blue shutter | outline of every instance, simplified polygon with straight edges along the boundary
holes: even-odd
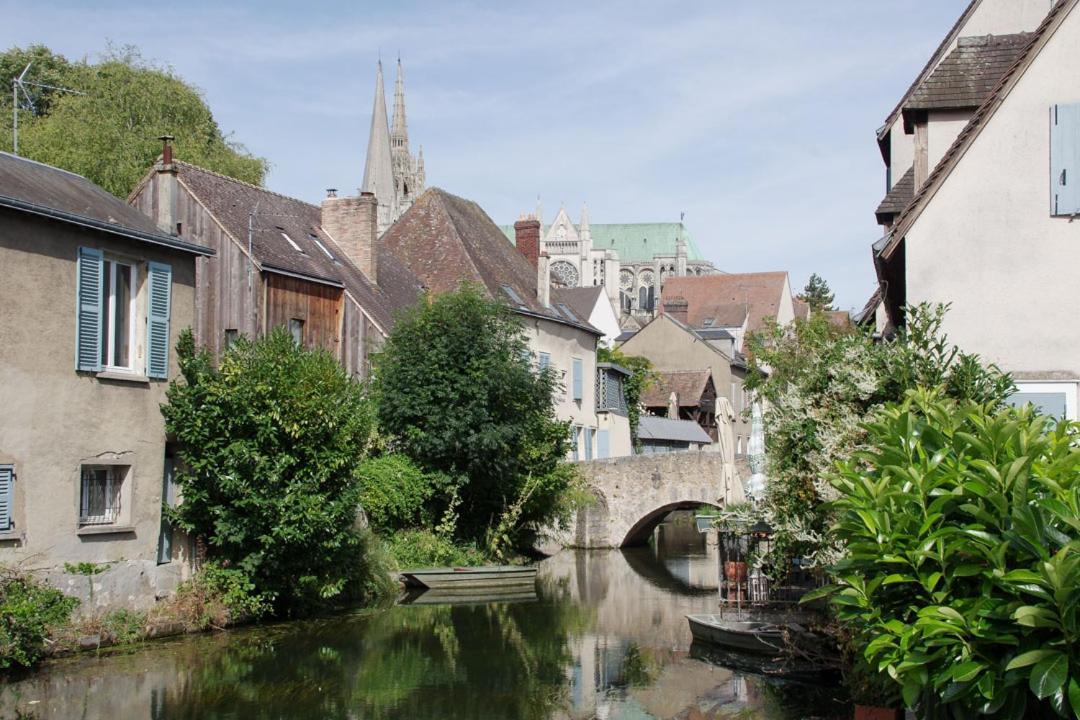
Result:
[[[14,493],[14,477],[13,466],[9,465],[0,465],[0,532],[5,532],[11,529],[13,517]]]
[[[104,263],[102,250],[80,247],[77,261],[76,369],[82,371],[99,371],[101,367],[101,344],[103,309],[103,277]]]
[[[171,298],[171,266],[152,262],[148,266],[147,356],[146,374],[150,378],[167,378],[169,366],[169,346]]]
[[[582,360],[578,358],[574,358],[572,368],[572,400],[579,401],[583,399],[583,367]]]
[[[1051,171],[1050,184],[1051,214],[1057,216],[1069,216],[1080,213],[1080,104],[1056,105],[1052,107],[1050,120],[1051,128]]]
[[[593,460],[593,429],[586,427],[584,431],[584,450],[585,460]]]
[[[608,458],[610,455],[609,442],[609,431],[605,429],[601,429],[597,431],[597,457],[601,459]]]

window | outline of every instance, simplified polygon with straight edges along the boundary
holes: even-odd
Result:
[[[1012,406],[1034,405],[1040,413],[1054,417],[1072,420],[1077,419],[1076,399],[1077,395],[1077,384],[1068,382],[1017,382],[1017,391],[1006,400]]]
[[[571,436],[570,440],[571,448],[571,457],[572,461],[579,461],[579,440],[581,429],[580,427],[575,425],[571,429]]]
[[[309,232],[309,237],[312,241],[326,256],[326,257],[332,261],[337,262],[335,257],[328,249],[319,239],[315,234]]]
[[[289,331],[294,341],[299,345],[303,345],[303,338],[304,320],[295,318],[289,320]]]
[[[128,470],[128,466],[82,466],[79,522],[83,525],[95,525],[114,524],[120,519],[122,489]]]
[[[609,431],[605,429],[601,429],[597,431],[597,458],[602,459],[610,457],[609,438]]]
[[[14,506],[14,467],[11,465],[0,465],[0,532],[6,532],[10,531],[13,524]]]
[[[227,350],[238,340],[239,334],[237,329],[226,329],[224,332],[224,349]]]
[[[164,470],[162,490],[162,510],[160,523],[157,559],[157,564],[165,564],[171,562],[172,552],[173,528],[166,515],[165,507],[173,507],[177,505],[178,488],[175,477],[175,465],[174,458],[167,454],[164,461]]]
[[[584,430],[584,452],[585,460],[593,460],[593,441],[594,429],[587,426]]]
[[[524,305],[523,301],[519,294],[514,289],[514,288],[508,285],[502,285],[501,288],[514,304],[520,306]]]
[[[544,352],[540,352],[538,359],[538,366],[541,371],[547,369],[551,364],[551,358],[550,353]]]
[[[131,371],[133,367],[135,338],[135,302],[137,290],[137,273],[134,265],[107,259],[103,264],[102,281],[103,314],[102,323],[100,364],[107,369]]]
[[[1071,105],[1056,105],[1051,107],[1050,120],[1051,129],[1050,136],[1050,184],[1051,216],[1071,216],[1080,213],[1080,103]]]
[[[583,400],[583,361],[579,358],[573,358],[572,363],[572,399],[579,402]]]
[[[302,254],[306,254],[294,240],[285,232],[283,228],[277,226],[277,229],[284,240],[296,251]]]
[[[731,390],[732,409],[737,415],[740,411],[740,406],[739,402],[740,398],[739,387],[735,381],[732,381]]]

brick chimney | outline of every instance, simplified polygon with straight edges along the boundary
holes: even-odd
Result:
[[[179,226],[177,220],[178,173],[173,160],[171,142],[174,138],[170,135],[164,135],[157,138],[163,142],[163,148],[161,157],[155,166],[156,173],[154,179],[154,218],[160,230],[164,233],[172,235],[180,235],[182,230]]]
[[[684,324],[688,324],[688,303],[686,299],[680,296],[677,296],[663,301],[662,313],[670,316],[674,319]]]
[[[537,267],[540,254],[540,221],[534,216],[522,216],[514,225],[516,247],[530,262],[533,266]]]
[[[351,260],[372,283],[378,284],[377,231],[377,202],[373,193],[363,192],[357,197],[338,197],[336,190],[328,189],[327,194],[321,205],[321,226],[333,239]]]

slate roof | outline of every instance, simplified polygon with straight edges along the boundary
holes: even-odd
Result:
[[[456,290],[462,282],[474,282],[483,286],[491,297],[507,301],[521,313],[542,317],[579,328],[598,336],[603,334],[572,311],[567,301],[556,288],[551,291],[551,307],[544,307],[537,299],[537,270],[506,238],[485,212],[474,202],[451,194],[439,188],[428,188],[413,204],[380,238],[381,244],[399,260],[432,292],[441,293]]]
[[[809,318],[810,308],[808,303],[798,298],[793,298],[794,318],[805,320]]]
[[[854,316],[853,321],[857,324],[862,325],[872,321],[878,307],[882,301],[882,293],[879,285],[866,303],[861,311]]]
[[[697,422],[685,420],[678,420],[646,415],[640,417],[638,429],[638,437],[642,440],[649,440],[709,444],[713,441]]]
[[[1029,40],[1012,66],[1008,69],[971,118],[930,174],[926,182],[922,184],[905,210],[897,217],[891,233],[874,244],[875,257],[887,260],[920,214],[928,201],[933,196],[1001,103],[1060,23],[1077,4],[1077,0],[1062,0],[1055,4],[1037,30],[1029,36]]]
[[[199,200],[233,238],[243,245],[247,244],[249,215],[255,211],[252,238],[252,248],[255,259],[264,270],[291,273],[345,288],[385,331],[390,331],[395,311],[415,303],[420,287],[420,281],[386,249],[379,246],[378,285],[371,282],[349,259],[332,238],[321,228],[321,210],[318,206],[280,194],[183,162],[175,162],[180,182]],[[314,237],[334,255],[332,260],[316,245]],[[303,252],[294,249],[281,233],[286,234]]]
[[[885,222],[889,216],[894,216],[902,212],[910,203],[914,196],[914,167],[912,167],[896,182],[883,199],[875,211],[879,223]]]
[[[152,219],[84,177],[68,171],[4,152],[0,152],[0,206],[66,223],[94,229],[128,238],[201,254],[212,255],[213,250],[161,232]]]
[[[648,407],[667,407],[672,392],[676,392],[680,407],[698,407],[712,377],[710,369],[703,370],[675,371],[654,371],[654,380],[641,396],[641,403]]]
[[[704,260],[692,236],[683,223],[666,223],[589,224],[594,249],[611,249],[616,252],[621,263],[651,262],[656,255],[675,256],[680,233],[686,246],[687,260],[700,261]],[[502,225],[498,227],[513,244],[515,237],[513,225]],[[548,232],[551,225],[544,225],[541,231],[542,239]]]
[[[605,291],[604,286],[592,286],[588,287],[562,288],[552,290],[558,297],[558,301],[567,304],[577,316],[587,321],[596,305]]]
[[[787,278],[787,272],[769,272],[673,277],[667,279],[662,289],[661,308],[664,299],[680,296],[688,301],[688,324],[694,327],[702,327],[705,320],[714,317],[714,325],[733,326],[742,324],[715,321],[725,313],[743,312],[747,322],[747,329],[752,332],[762,329],[766,317],[776,317]]]
[[[1031,39],[1030,32],[997,36],[959,37],[957,46],[915,90],[904,105],[904,111],[977,108],[993,89],[1007,70],[1014,64]]]

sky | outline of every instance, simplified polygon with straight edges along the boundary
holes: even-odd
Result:
[[[476,201],[500,225],[541,204],[549,222],[562,204],[576,221],[586,202],[591,223],[674,222],[682,214],[704,257],[726,272],[788,270],[796,293],[814,271],[830,282],[839,308],[859,310],[876,286],[869,247],[881,234],[872,213],[885,192],[884,168],[874,134],[966,5],[966,0],[713,0],[709,2],[330,2],[86,2],[0,0],[0,48],[42,43],[72,59],[97,57],[109,44],[138,46],[145,58],[168,66],[202,91],[223,131],[272,163],[266,184],[272,190],[318,203],[329,186],[353,193],[362,180],[377,61],[383,59],[391,104],[394,61],[400,56],[404,67],[410,145],[424,148],[428,184]]]

